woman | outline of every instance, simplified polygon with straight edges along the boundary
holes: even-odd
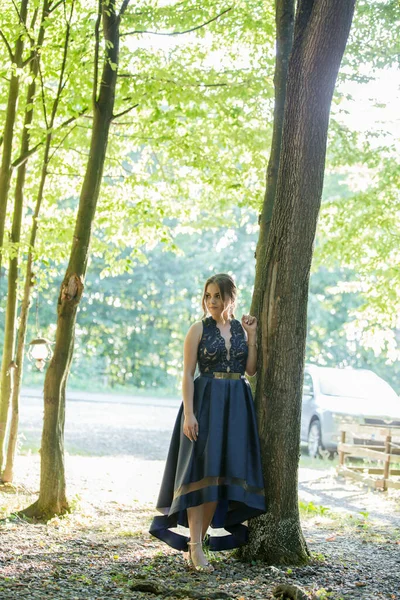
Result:
[[[266,511],[258,434],[253,401],[250,386],[244,376],[245,371],[249,376],[255,375],[257,359],[257,322],[254,316],[243,315],[241,322],[234,318],[237,286],[228,274],[217,274],[206,280],[202,301],[204,318],[190,327],[184,343],[183,400],[175,424],[158,501],[157,508],[164,516],[154,518],[149,532],[177,550],[189,550],[189,564],[197,570],[210,572],[214,568],[207,561],[202,547],[205,542],[211,550],[223,550],[240,546],[247,542],[247,528],[243,522]],[[212,528],[224,528],[229,535],[205,537],[210,524]],[[179,525],[189,527],[190,539],[171,529]],[[201,373],[194,379],[197,364]]]

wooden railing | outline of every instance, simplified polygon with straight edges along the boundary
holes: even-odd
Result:
[[[400,466],[400,427],[391,427],[379,425],[367,425],[344,423],[340,426],[341,441],[338,445],[339,460],[338,473],[345,476],[350,477],[376,489],[386,490],[392,488],[400,489],[400,468],[392,468],[391,464],[396,463]],[[362,465],[358,464],[349,465],[347,460],[352,457],[356,458],[369,459],[367,464]],[[370,465],[372,460],[375,465]]]

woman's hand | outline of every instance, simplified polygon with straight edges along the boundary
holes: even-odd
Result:
[[[198,426],[198,422],[193,413],[189,415],[185,415],[184,420],[183,429],[183,433],[188,437],[190,441],[196,441],[198,436],[199,427]]]
[[[249,337],[254,337],[257,331],[257,321],[256,317],[249,315],[243,315],[241,321],[241,323],[244,329],[247,333]]]

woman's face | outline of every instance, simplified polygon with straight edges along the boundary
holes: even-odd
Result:
[[[214,319],[218,320],[222,315],[227,319],[228,313],[228,309],[230,305],[229,300],[224,303],[221,295],[220,290],[218,285],[214,283],[209,283],[206,289],[205,298],[206,306],[210,314]]]

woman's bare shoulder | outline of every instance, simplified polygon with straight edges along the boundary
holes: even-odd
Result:
[[[196,339],[200,341],[203,331],[203,321],[197,321],[191,325],[186,336],[192,339]]]

